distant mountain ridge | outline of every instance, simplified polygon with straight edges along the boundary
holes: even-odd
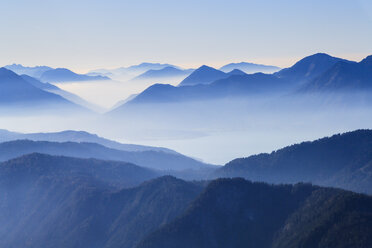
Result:
[[[178,154],[177,152],[167,148],[159,147],[154,147],[141,145],[131,144],[125,144],[121,143],[111,140],[103,138],[95,134],[92,134],[84,131],[80,131],[68,130],[59,132],[39,133],[26,133],[12,132],[4,129],[0,129],[0,142],[19,140],[47,141],[54,142],[79,142],[96,143],[104,146],[110,148],[126,151],[140,152],[141,151],[159,151],[167,153]]]
[[[181,154],[168,153],[159,151],[127,151],[110,148],[95,143],[79,142],[57,142],[41,141],[19,140],[0,143],[0,161],[4,161],[24,155],[32,153],[40,153],[59,156],[64,156],[82,158],[94,158],[104,160],[110,160],[128,162],[141,166],[157,170],[179,171],[186,170],[204,170],[214,168],[214,166],[206,164],[191,158],[185,156]]]
[[[192,73],[192,70],[182,70],[171,66],[168,66],[158,70],[151,69],[139,75],[132,79],[133,80],[143,80],[152,79],[165,78],[169,78],[185,76],[190,75],[188,74]]]
[[[48,66],[44,66],[26,67],[22,65],[18,64],[11,64],[13,65],[8,65],[4,67],[14,72],[19,75],[26,75],[35,78],[44,82],[61,82],[78,81],[101,80],[106,80],[110,79],[109,77],[100,75],[91,75],[79,74],[75,73],[68,69],[64,68],[52,68]]]
[[[80,74],[75,73],[67,69],[63,68],[57,68],[50,70],[46,71],[40,76],[40,80],[44,82],[48,82],[59,83],[63,82],[82,81],[105,80],[109,80],[109,77],[105,76],[99,76],[101,75],[96,76],[92,76]]]
[[[262,94],[291,95],[293,96],[299,93],[315,92],[328,93],[339,88],[359,91],[370,88],[372,77],[370,62],[371,56],[358,63],[335,57],[322,53],[318,53],[301,59],[291,67],[283,69],[273,74],[266,74],[260,73],[250,74],[246,74],[240,70],[234,70],[228,73],[223,72],[207,66],[202,66],[196,70],[180,83],[178,89],[170,85],[155,84],[146,89],[124,105],[133,107],[136,103],[157,103],[191,101],[199,101],[213,99],[233,97],[247,97],[257,94]],[[115,110],[116,113],[120,112]]]
[[[279,71],[280,69],[279,67],[267,65],[258,64],[245,62],[242,62],[238,63],[232,63],[222,66],[219,70],[223,71],[223,72],[227,73],[235,69],[238,69],[248,74],[257,73],[259,72],[264,73],[273,73]]]
[[[244,97],[257,94],[272,94],[278,92],[283,92],[291,86],[291,84],[286,84],[286,81],[269,74],[255,73],[257,74],[227,75],[227,78],[220,79],[208,84],[201,84],[189,86],[180,86],[176,87],[171,85],[159,84],[154,84],[148,88],[131,100],[111,111],[110,114],[120,114],[120,110],[129,107],[133,107],[137,104],[164,103],[177,102],[198,101],[228,98],[235,98]]]
[[[9,70],[4,68],[0,68],[0,106],[9,108],[12,107],[17,107],[21,109],[32,109],[38,111],[42,109],[49,110],[57,109],[61,109],[79,111],[84,111],[83,108],[75,104],[56,94],[48,92],[43,89],[39,88],[40,85],[36,85],[27,78],[25,79],[13,72]]]
[[[19,75],[23,75],[23,74],[27,75],[31,77],[38,78],[45,72],[52,69],[54,69],[48,66],[40,66],[30,67],[26,67],[20,64],[11,64],[13,65],[8,65],[4,66],[5,68],[14,72]]]
[[[138,76],[150,70],[161,70],[167,67],[172,67],[178,69],[179,69],[177,66],[169,64],[143,62],[143,63],[137,65],[133,65],[128,67],[121,67],[113,69],[99,69],[91,70],[88,74],[94,73],[105,76],[110,74],[119,76],[121,75],[125,75]]]

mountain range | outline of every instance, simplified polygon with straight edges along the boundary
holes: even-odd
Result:
[[[140,64],[127,67],[122,67],[114,69],[100,69],[92,70],[87,74],[96,75],[108,76],[115,75],[131,75],[138,76],[149,71],[160,71],[167,67],[171,67],[177,69],[187,72],[193,69],[182,70],[180,67],[173,65],[169,64],[155,63],[150,63],[146,62]],[[255,72],[271,73],[280,70],[279,67],[257,64],[245,62],[238,63],[230,63],[225,65],[220,68],[220,71],[227,73],[235,69],[238,69],[247,73],[257,73]],[[151,74],[156,72],[152,72]]]
[[[372,78],[372,68],[370,65],[371,55],[358,63],[349,61],[322,53],[318,53],[304,58],[297,62],[291,67],[283,69],[273,74],[265,74],[261,73],[249,74],[239,71],[226,73],[207,66],[203,66],[197,69],[186,78],[176,87],[169,85],[156,84],[149,87],[130,101],[124,105],[132,105],[136,103],[155,103],[203,100],[231,97],[246,97],[256,94],[269,94],[273,93],[281,95],[296,95],[297,93],[330,92],[330,90],[345,89],[349,91],[359,91],[363,89],[369,89]],[[115,112],[118,113],[120,108],[124,106],[119,106]]]
[[[4,66],[5,68],[14,72],[19,75],[27,75],[34,78],[40,78],[43,73],[49,70],[54,69],[48,66],[42,66],[28,67],[18,64],[10,64],[12,65],[8,65]]]
[[[178,67],[174,65],[169,64],[155,63],[151,63],[145,62],[140,64],[127,67],[122,67],[114,69],[101,69],[91,70],[88,74],[96,73],[94,74],[99,75],[106,76],[104,75],[123,76],[128,76],[135,77],[146,72],[150,70],[161,70],[167,67],[170,67],[178,69]]]
[[[153,172],[128,163],[72,158],[39,154],[35,153],[0,163],[0,192],[3,197],[0,206],[0,246],[12,248],[19,247],[77,247],[132,248],[157,247],[243,247],[252,246],[261,248],[272,247],[317,247],[324,248],[369,247],[372,243],[370,234],[372,230],[372,197],[341,190],[303,184],[274,186],[263,183],[254,183],[240,179],[219,179],[212,181],[188,182],[168,176],[152,179],[157,176]]]
[[[245,97],[250,95],[265,94],[280,92],[283,92],[288,89],[292,85],[287,85],[285,81],[270,74],[257,73],[255,74],[232,75],[209,84],[200,84],[189,86],[180,86],[178,87],[167,84],[154,84],[148,88],[131,100],[111,111],[112,114],[118,114],[127,107],[145,103],[162,103],[194,101],[199,101],[226,98]]]
[[[46,66],[25,67],[25,66],[18,64],[13,64],[11,65],[7,65],[3,67],[14,72],[19,75],[26,75],[45,82],[53,83],[60,82],[79,81],[102,80],[106,80],[111,79],[107,76],[95,75],[89,75],[79,74],[75,73],[68,69],[64,68],[56,68],[56,69]]]
[[[44,72],[40,77],[40,80],[44,82],[60,83],[63,82],[84,81],[90,81],[105,80],[109,80],[110,78],[106,76],[102,76],[100,75],[94,76],[79,74],[75,73],[70,70],[63,68],[55,68],[57,69],[52,69]]]

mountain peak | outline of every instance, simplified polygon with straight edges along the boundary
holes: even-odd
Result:
[[[233,70],[227,73],[230,75],[245,75],[246,73],[241,70],[237,69],[233,69]]]
[[[370,55],[368,56],[361,61],[360,63],[367,64],[368,65],[372,65],[372,55]]]
[[[297,62],[291,67],[283,69],[275,74],[277,76],[299,84],[311,81],[313,79],[319,76],[331,68],[339,62],[345,62],[350,63],[350,61],[335,57],[333,57],[325,53],[317,53],[306,57],[302,59]]]
[[[217,70],[215,68],[205,65],[203,65],[201,66],[196,70]]]
[[[220,79],[227,78],[228,74],[214,68],[210,67],[206,65],[203,65],[197,69],[186,78],[178,85],[181,86],[192,85],[203,84],[208,84]]]
[[[40,77],[41,81],[46,82],[60,82],[79,81],[100,80],[108,80],[109,78],[105,76],[90,76],[83,74],[78,74],[68,69],[64,68],[55,68],[57,69],[53,69],[45,71]]]

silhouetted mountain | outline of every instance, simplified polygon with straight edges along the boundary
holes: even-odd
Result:
[[[62,97],[69,101],[81,106],[86,107],[84,108],[90,109],[94,111],[101,111],[103,110],[99,107],[91,103],[86,101],[80,97],[76,95],[69,92],[65,91],[54,85],[49,83],[44,83],[38,80],[37,79],[27,75],[21,75],[22,78],[34,86],[38,88],[48,92],[53,93]]]
[[[175,87],[171,85],[157,84],[151,86],[138,95],[134,99],[115,109],[114,109],[112,113],[120,113],[120,110],[128,106],[140,103],[154,103],[177,102],[188,101],[205,100],[234,97],[244,97],[256,94],[270,94],[279,92],[283,92],[288,89],[291,85],[286,83],[286,81],[269,74],[255,73],[257,74],[232,75],[227,78],[218,80],[209,84],[201,84],[190,86],[183,86]]]
[[[159,178],[145,183],[135,188],[125,189],[120,188],[135,184],[154,176],[152,172],[134,165],[118,162],[113,162],[57,157],[39,154],[33,154],[5,162],[0,164],[0,190],[2,197],[0,208],[0,246],[9,248],[22,247],[59,247],[67,248],[78,247],[82,248],[101,247],[111,248],[118,247],[129,248],[134,246],[140,239],[160,226],[167,223],[184,211],[189,204],[201,191],[202,187],[196,184],[186,182],[170,177]]]
[[[58,95],[45,91],[33,85],[24,79],[20,76],[9,70],[4,68],[0,68],[0,104],[7,107],[16,106],[22,107],[26,109],[40,107],[48,107],[52,108],[57,106],[66,108],[77,109],[81,108]]]
[[[318,53],[313,55],[306,57],[302,59],[296,63],[291,67],[283,69],[273,74],[278,77],[297,84],[298,85],[308,82],[313,79],[319,76],[335,65],[337,63],[341,61],[347,63],[351,62],[340,58],[333,57],[327,54],[322,53]]]
[[[272,186],[261,183],[253,183],[240,179],[220,179],[210,183],[203,193],[195,200],[183,215],[152,233],[139,244],[137,248],[187,248],[191,247],[196,248],[206,247],[211,248],[232,248],[249,247],[264,248],[295,247],[312,248],[316,247],[323,248],[370,247],[372,243],[372,197],[335,189],[320,188],[305,184]]]
[[[235,159],[216,171],[215,177],[244,177],[251,180],[268,182],[273,183],[292,183],[304,181],[322,185],[338,187],[355,191],[372,194],[372,130],[359,130],[357,131],[340,134],[310,142],[305,142],[280,149],[269,154],[261,154],[252,156],[245,158]]]
[[[53,82],[57,83],[64,82],[79,81],[83,81],[104,80],[109,80],[109,78],[105,76],[90,76],[81,74],[77,74],[67,69],[63,68],[59,68],[55,69],[52,69],[45,72],[40,76],[40,80],[44,82]]]
[[[346,62],[342,61],[337,63],[332,67],[318,77],[311,81],[302,88],[301,91],[309,92],[333,92],[344,91],[349,93],[353,91],[361,91],[368,90],[372,89],[372,55],[366,58],[359,63],[351,62]]]
[[[149,70],[159,70],[169,67],[177,68],[178,67],[170,64],[153,63],[149,63],[145,62],[138,65],[129,66],[129,67],[123,69],[125,72],[133,74],[141,74]]]
[[[4,66],[5,68],[14,72],[19,75],[23,75],[23,74],[27,75],[31,77],[39,78],[43,73],[49,70],[53,69],[53,68],[46,66],[45,66],[25,67],[25,66],[18,64],[14,64],[10,65]]]
[[[39,141],[62,142],[69,142],[67,141],[75,142],[79,142],[96,143],[109,148],[126,151],[140,152],[141,151],[157,151],[176,154],[180,154],[173,150],[167,148],[159,147],[155,147],[132,144],[125,144],[103,138],[95,134],[93,134],[83,131],[78,131],[68,130],[59,132],[41,133],[24,133],[12,132],[5,130],[0,130],[0,142],[3,142],[15,140],[28,140]]]
[[[187,86],[201,84],[208,84],[220,79],[228,77],[229,75],[221,71],[214,69],[214,68],[203,65],[197,69],[186,78],[178,85],[181,86]]]
[[[34,152],[54,155],[58,155],[82,158],[93,158],[107,160],[112,160],[128,162],[141,166],[154,169],[163,170],[171,170],[180,171],[188,169],[193,169],[195,170],[211,168],[211,166],[180,154],[157,151],[150,151],[132,152],[108,148],[99,144],[80,142],[82,143],[70,142],[53,142],[41,141],[19,140],[0,143],[0,161],[4,161],[10,159]]]
[[[250,74],[259,72],[266,73],[273,73],[279,71],[280,69],[279,67],[266,65],[243,62],[239,62],[241,63],[231,63],[221,67],[220,70],[227,73],[235,69],[238,69],[246,73]]]
[[[167,78],[186,76],[193,72],[190,70],[183,70],[175,68],[175,67],[168,66],[158,70],[152,70],[154,69],[149,70],[134,78],[131,80],[144,80],[148,79]]]
[[[97,75],[110,76],[108,75],[119,76],[137,76],[146,72],[150,70],[161,70],[167,67],[172,67],[178,69],[178,67],[170,64],[153,63],[149,63],[145,62],[140,64],[127,67],[122,67],[114,69],[99,69],[93,70],[88,73],[89,74],[95,73]]]

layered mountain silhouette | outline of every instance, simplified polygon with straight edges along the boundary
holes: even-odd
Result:
[[[158,175],[150,170],[129,163],[64,157],[34,153],[0,163],[0,192],[2,196],[0,207],[0,246],[12,248],[19,247],[61,247],[65,248],[80,247],[130,248],[159,247],[248,247],[317,247],[370,247],[372,243],[370,234],[372,230],[372,197],[332,188],[324,188],[310,184],[282,185],[275,186],[263,183],[253,183],[240,178],[232,179],[220,179],[209,182],[188,182],[168,176],[152,179]]]
[[[140,64],[131,66],[123,69],[128,73],[137,74],[141,74],[149,70],[159,70],[169,67],[177,68],[178,67],[170,64],[154,63],[151,63],[145,62]]]
[[[132,79],[133,80],[146,80],[151,79],[168,78],[181,77],[185,76],[185,77],[191,73],[192,73],[192,70],[184,70],[176,68],[171,66],[168,66],[161,69],[157,70],[152,69],[147,71]]]
[[[78,142],[56,142],[42,141],[21,140],[17,140],[0,143],[0,162],[31,153],[42,153],[47,154],[83,158],[91,158],[129,162],[140,166],[160,170],[178,171],[187,170],[201,170],[215,167],[179,154],[159,151],[144,151],[130,152],[106,147],[95,143]]]
[[[0,105],[4,107],[10,107],[15,106],[22,107],[26,109],[35,108],[51,108],[55,107],[67,109],[82,110],[84,109],[73,103],[58,95],[49,92],[42,89],[38,87],[35,87],[33,83],[29,83],[28,79],[25,79],[13,72],[9,70],[4,68],[0,68]]]
[[[75,73],[65,68],[55,68],[57,69],[52,69],[44,72],[40,77],[40,80],[44,82],[60,83],[62,82],[83,81],[104,80],[109,80],[109,77],[105,76],[99,76],[101,75],[96,76],[92,76],[80,74]]]
[[[365,59],[358,63],[346,61],[341,61],[337,63],[321,75],[308,83],[300,91],[307,92],[337,92],[341,91],[345,92],[360,91],[368,91],[372,89],[372,55],[365,58]]]
[[[170,223],[161,227],[141,241],[137,248],[184,248],[189,247],[200,248],[205,247],[216,248],[235,247],[283,248],[300,247],[309,248],[318,247],[322,248],[331,247],[370,247],[372,243],[372,238],[370,234],[372,230],[372,197],[335,189],[321,188],[307,184],[286,185],[274,186],[261,183],[253,183],[240,179],[220,179],[210,183],[208,186],[181,216]]]
[[[71,102],[84,107],[91,110],[98,112],[102,111],[102,108],[85,100],[78,96],[74,94],[67,91],[63,90],[56,86],[52,84],[48,83],[44,83],[30,76],[23,74],[25,75],[21,75],[22,78],[34,86],[40,89],[60,96]]]
[[[237,97],[244,97],[248,95],[267,94],[286,91],[292,84],[286,84],[286,81],[269,74],[257,73],[256,74],[230,75],[226,78],[215,81],[209,84],[200,84],[192,86],[180,86],[176,87],[171,85],[161,84],[152,85],[133,99],[113,110],[112,113],[120,113],[120,109],[124,109],[128,106],[133,106],[134,104],[153,103],[179,102],[186,101],[198,101],[215,99]]]
[[[283,69],[273,74],[265,74],[261,73],[247,74],[242,71],[237,69],[226,73],[207,66],[202,66],[196,70],[180,83],[178,87],[164,84],[156,84],[149,87],[130,101],[126,102],[126,105],[132,105],[135,103],[156,103],[204,100],[231,97],[248,97],[254,94],[267,94],[296,95],[297,93],[318,92],[324,92],[328,93],[335,89],[342,89],[346,90],[353,89],[362,90],[368,88],[372,79],[370,61],[370,56],[358,63],[338,58],[323,53],[319,53],[307,57],[299,61],[290,68]]]
[[[204,65],[197,69],[186,78],[178,85],[181,86],[186,86],[202,84],[207,84],[211,83],[216,80],[228,77],[228,74],[208,66]]]
[[[95,73],[96,75],[100,75],[104,76],[109,75],[118,75],[116,76],[125,75],[138,76],[150,70],[161,70],[167,67],[171,67],[179,69],[177,68],[179,67],[169,64],[155,63],[151,63],[145,62],[140,64],[127,67],[122,67],[114,69],[99,69],[93,70],[88,73],[89,74]]]
[[[39,133],[25,133],[13,132],[6,130],[0,129],[0,142],[19,140],[47,141],[54,142],[77,142],[96,143],[106,147],[111,148],[118,150],[129,151],[133,152],[150,151],[156,151],[175,154],[180,154],[175,151],[167,148],[159,147],[146,146],[142,145],[130,144],[125,144],[121,143],[111,140],[103,138],[95,134],[92,134],[84,131],[80,131],[68,130],[59,132]]]
[[[4,66],[5,68],[14,72],[19,75],[27,75],[31,77],[38,78],[45,72],[49,70],[53,69],[53,68],[46,66],[45,66],[25,67],[25,66],[18,64],[14,64],[10,65]]]
[[[284,183],[311,182],[316,184],[337,187],[360,192],[372,194],[372,130],[358,130],[356,131],[340,134],[310,142],[305,142],[280,149],[269,154],[259,154],[244,158],[235,159],[216,171],[214,177],[242,177],[256,181],[263,181],[273,183]]]
[[[241,62],[239,63],[231,63],[223,66],[218,70],[220,70],[227,73],[235,69],[238,69],[248,74],[257,73],[257,72],[268,73],[273,73],[279,71],[280,69],[279,67],[267,65],[257,64],[245,62]]]

